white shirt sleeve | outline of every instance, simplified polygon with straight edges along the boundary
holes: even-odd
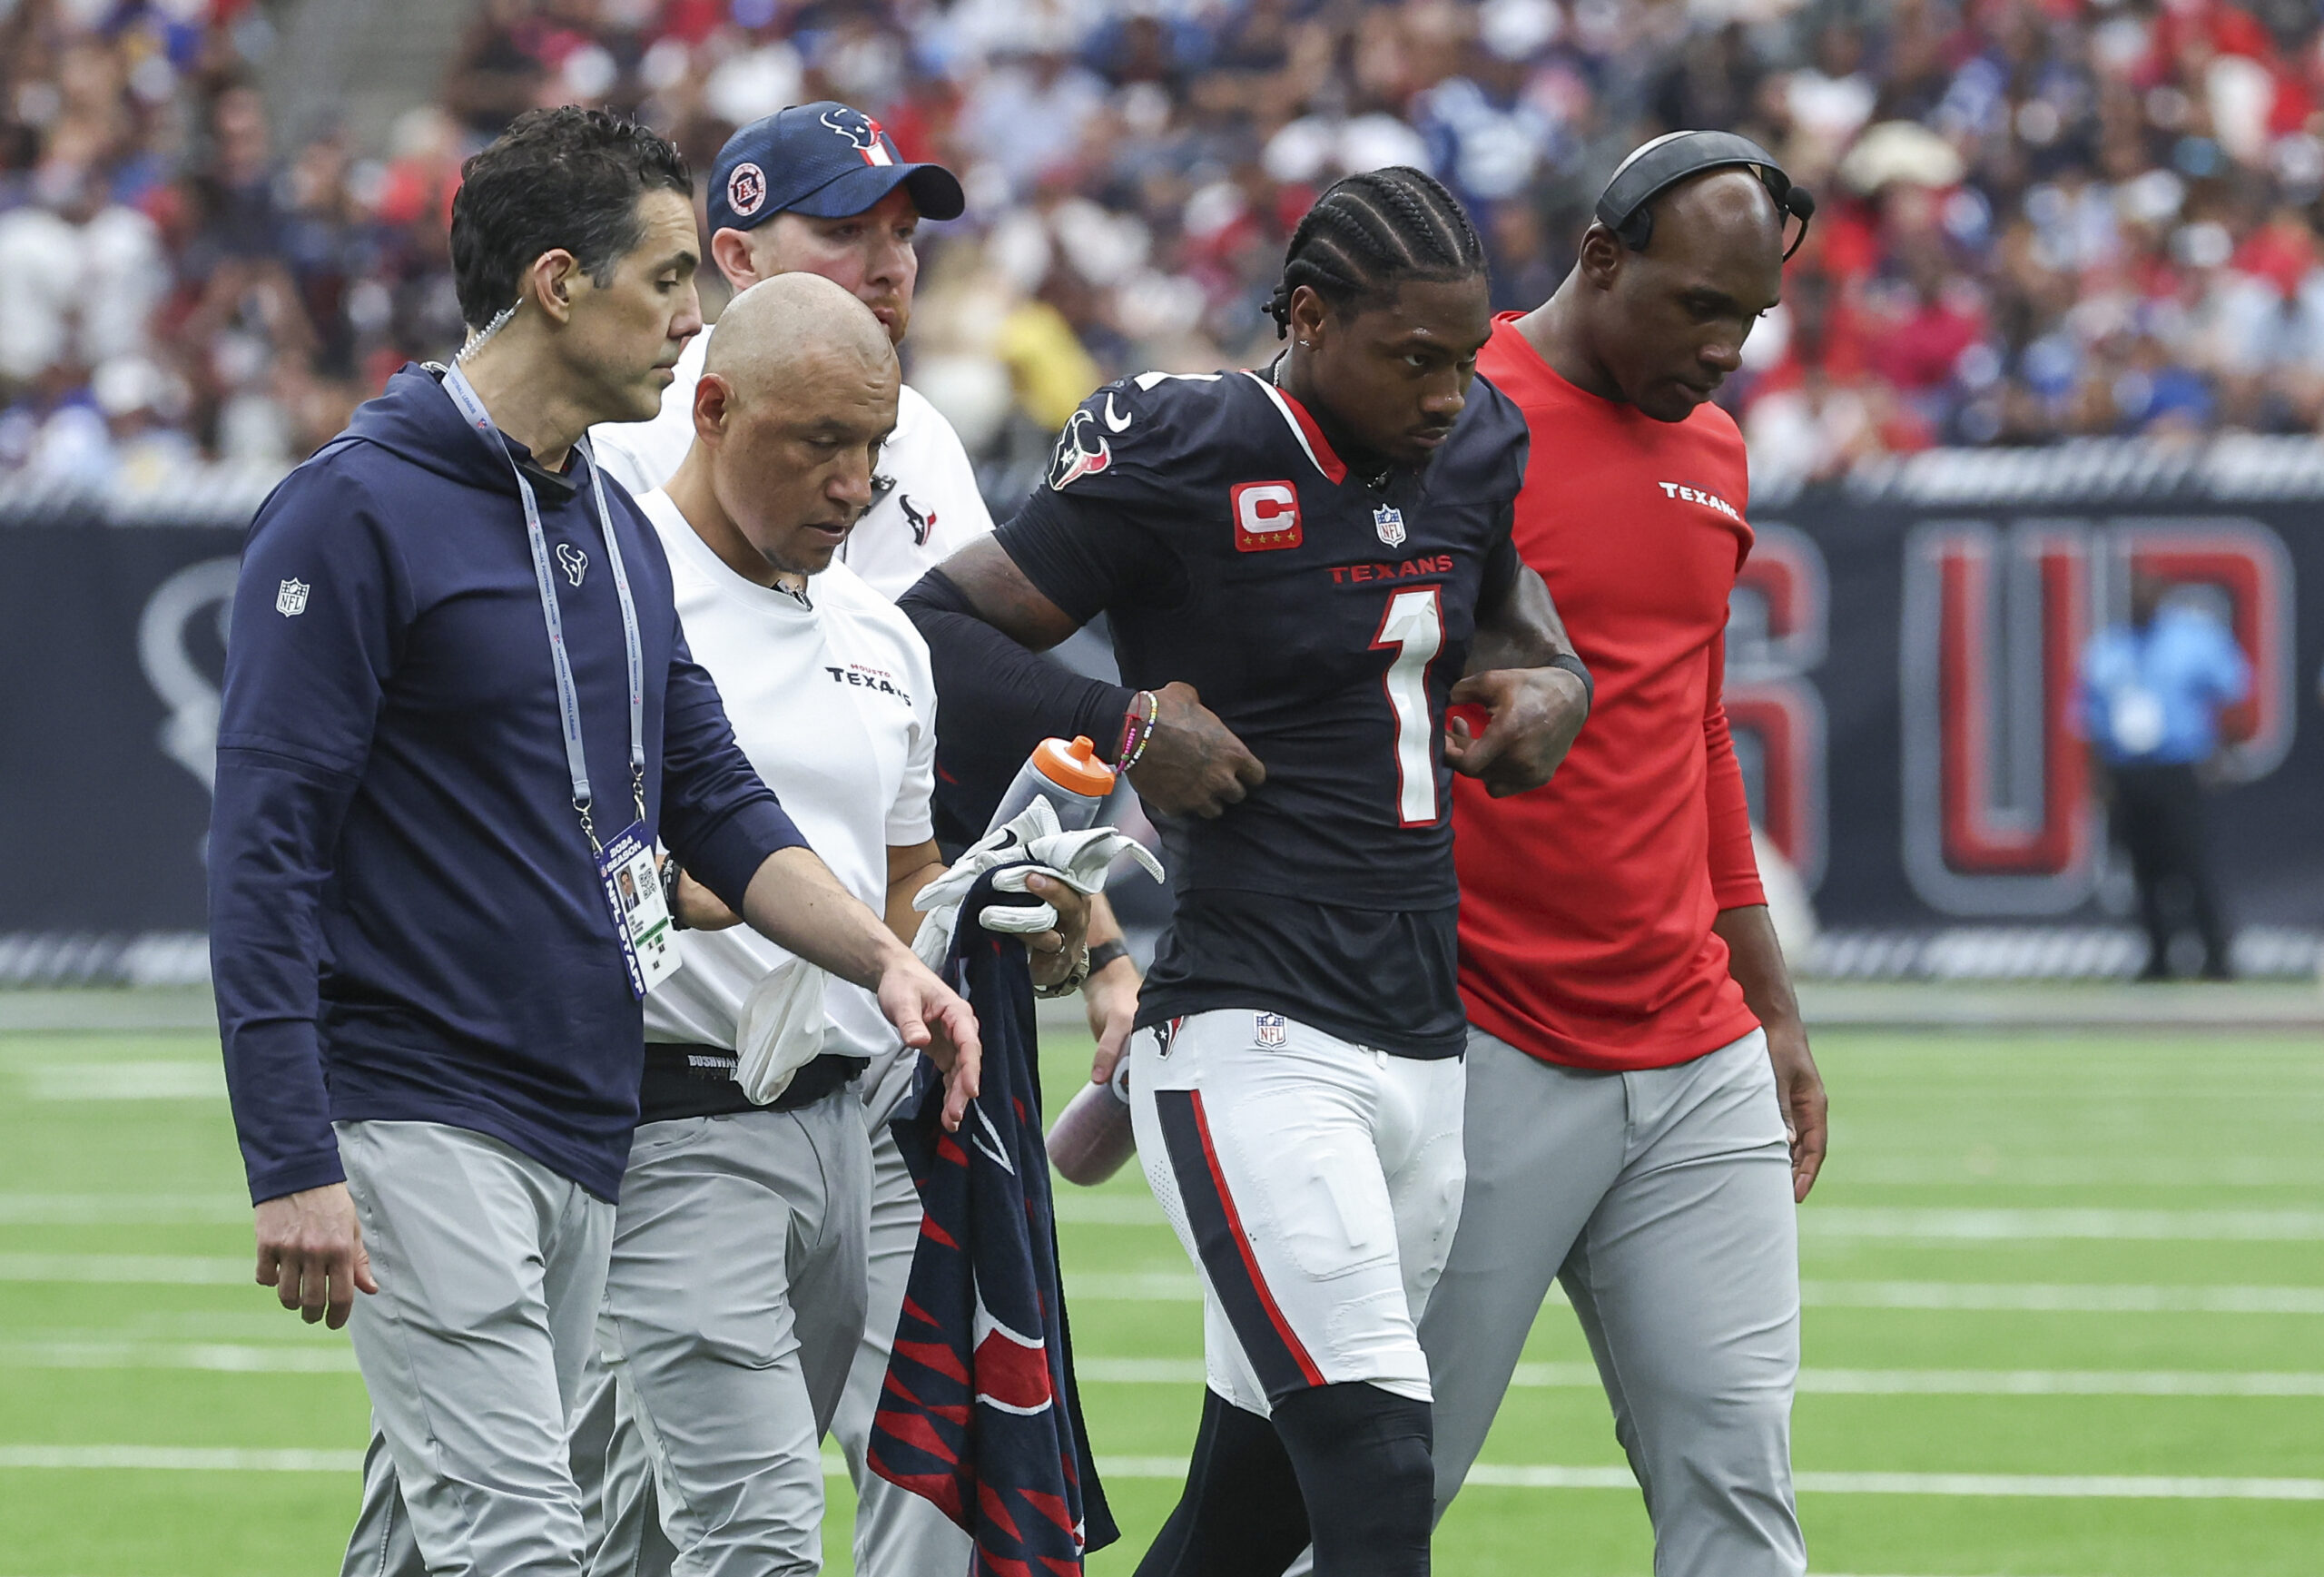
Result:
[[[887,843],[891,847],[910,847],[927,842],[934,836],[931,804],[935,770],[937,697],[931,661],[923,640],[908,624],[903,633],[909,636],[908,661],[911,685],[913,728],[905,770],[887,821]]]

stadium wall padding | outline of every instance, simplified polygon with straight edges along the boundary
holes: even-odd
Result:
[[[2125,444],[1918,457],[1837,487],[1762,490],[1750,513],[1760,533],[1730,623],[1729,701],[1757,815],[1806,879],[1825,927],[1909,930],[1997,923],[2058,925],[2119,920],[2128,890],[2089,794],[2071,719],[2074,658],[2087,632],[2120,612],[2133,566],[2162,570],[2231,623],[2258,670],[2255,699],[2231,715],[2229,775],[2211,801],[2217,859],[2235,922],[2312,928],[2324,914],[2324,757],[2315,681],[2324,653],[2324,445],[2231,439],[2173,452]],[[0,706],[0,812],[15,836],[0,874],[1,932],[122,938],[199,932],[217,681],[240,529],[213,523],[177,523],[150,506],[130,518],[87,508],[24,508],[0,511],[0,651],[9,680]]]

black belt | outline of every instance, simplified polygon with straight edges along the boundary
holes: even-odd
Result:
[[[695,1044],[646,1043],[639,1121],[643,1123],[767,1109],[792,1110],[810,1106],[849,1085],[868,1065],[868,1059],[822,1054],[801,1068],[780,1096],[764,1105],[752,1101],[734,1079],[738,1056],[731,1050]]]

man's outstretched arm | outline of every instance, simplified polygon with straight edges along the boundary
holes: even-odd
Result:
[[[1072,634],[1083,623],[1035,586],[998,539],[987,537],[963,548],[918,583],[899,603],[929,643],[944,708],[939,725],[945,730],[990,724],[1020,735],[1083,734],[1110,761],[1122,740],[1124,721],[1138,693],[1078,675],[1038,655]],[[1129,777],[1149,806],[1159,813],[1216,816],[1265,780],[1265,767],[1201,702],[1193,685],[1176,681],[1155,691],[1153,734]]]

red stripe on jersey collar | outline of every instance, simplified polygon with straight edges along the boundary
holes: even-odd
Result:
[[[1342,483],[1348,474],[1346,466],[1337,456],[1315,419],[1304,405],[1263,372],[1246,370],[1246,374],[1256,381],[1289,420],[1307,453],[1321,472],[1334,485]]]

